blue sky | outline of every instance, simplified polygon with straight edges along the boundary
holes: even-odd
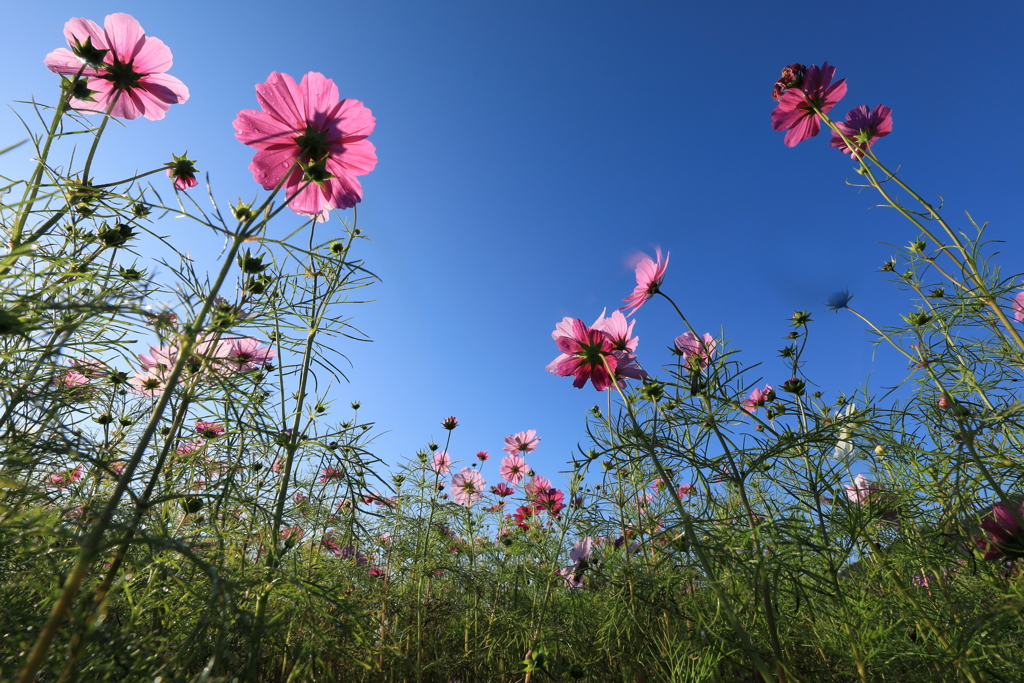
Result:
[[[256,107],[253,86],[276,70],[299,77],[319,70],[374,111],[379,165],[363,182],[360,226],[373,240],[360,254],[382,281],[371,290],[375,302],[349,312],[374,343],[342,347],[355,366],[336,395],[340,407],[360,398],[365,417],[378,423],[377,455],[392,462],[443,436],[440,421],[450,413],[460,419],[450,452],[467,463],[482,448],[497,456],[505,434],[535,428],[543,440],[530,465],[555,480],[584,434],[585,412],[605,397],[543,371],[557,352],[549,333],[564,315],[592,322],[604,307],[616,307],[634,286],[630,257],[659,245],[672,254],[665,286],[698,330],[728,337],[748,364],[764,363],[749,377],[780,385],[788,376],[778,356],[792,311],[807,308],[814,314],[807,373],[830,397],[863,385],[890,386],[904,377],[905,363],[883,349],[875,359],[864,324],[850,315],[824,313],[828,293],[849,286],[855,307],[881,324],[895,323],[910,302],[876,271],[895,250],[916,237],[909,224],[844,182],[856,178],[850,162],[819,137],[788,150],[770,126],[771,88],[783,65],[830,61],[850,89],[834,113],[882,102],[893,109],[894,131],[875,150],[925,197],[944,196],[946,217],[968,231],[964,210],[989,227],[1006,274],[1024,271],[1018,201],[1024,173],[1017,129],[1022,102],[1024,7],[1020,2],[893,2],[881,10],[845,3],[781,6],[776,3],[558,2],[338,2],[285,10],[281,2],[16,3],[4,10],[4,98],[53,101],[58,79],[41,64],[47,52],[64,45],[61,30],[66,19],[127,11],[174,52],[173,74],[189,85],[192,98],[157,123],[140,119],[110,131],[96,166],[99,176],[159,165],[187,149],[222,201],[252,197],[257,188],[247,168],[253,151],[235,140],[231,123],[239,109]],[[685,329],[663,301],[653,301],[636,314],[640,361],[651,370],[670,359],[666,347]],[[161,227],[198,255],[219,251],[220,241],[176,220]],[[22,137],[12,114],[0,112],[1,147]],[[8,174],[27,162],[22,150],[0,160]],[[497,482],[496,457],[483,470],[490,483]]]

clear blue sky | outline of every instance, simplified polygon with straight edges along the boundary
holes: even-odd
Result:
[[[945,196],[947,216],[967,230],[963,210],[991,224],[989,238],[1008,241],[999,260],[1008,273],[1024,271],[1019,201],[1024,173],[1018,127],[1022,107],[1024,3],[900,2],[868,6],[851,3],[784,5],[762,2],[343,2],[299,4],[181,1],[171,3],[93,2],[8,3],[2,27],[4,99],[54,100],[57,80],[41,63],[48,51],[65,45],[61,30],[66,19],[127,11],[174,52],[172,74],[188,84],[192,98],[157,123],[140,119],[111,132],[97,170],[122,177],[127,164],[153,168],[187,149],[223,201],[251,197],[257,188],[247,168],[253,151],[234,140],[231,123],[239,109],[256,107],[253,87],[275,69],[297,77],[314,69],[337,81],[342,96],[362,100],[377,117],[378,168],[364,180],[359,226],[375,241],[360,254],[383,281],[371,291],[376,302],[351,311],[374,343],[344,347],[355,368],[336,395],[341,406],[358,397],[381,433],[375,451],[387,461],[409,455],[443,432],[439,422],[451,413],[461,420],[450,453],[468,463],[480,448],[498,456],[504,435],[532,428],[544,439],[530,464],[555,481],[583,433],[585,410],[605,397],[543,371],[557,352],[549,333],[564,315],[593,321],[604,307],[615,308],[634,286],[629,256],[659,246],[673,254],[665,285],[700,332],[724,333],[770,383],[789,377],[777,357],[793,309],[814,312],[808,373],[830,396],[857,388],[872,373],[875,388],[902,380],[904,363],[883,352],[874,365],[863,324],[852,316],[823,313],[828,293],[849,286],[856,307],[882,324],[896,321],[909,302],[875,271],[893,252],[916,236],[901,218],[874,206],[876,197],[845,186],[853,165],[819,137],[788,150],[770,126],[771,88],[782,67],[793,62],[834,64],[850,88],[835,114],[861,104],[886,104],[893,109],[894,131],[874,149],[926,197]],[[636,315],[640,361],[651,370],[669,359],[666,348],[683,329],[662,301],[653,301]],[[176,220],[165,225],[196,253],[219,250],[220,243]],[[3,112],[0,147],[21,137],[12,114]],[[483,470],[490,484],[497,482],[496,457]],[[9,172],[25,159],[4,157],[0,163]]]

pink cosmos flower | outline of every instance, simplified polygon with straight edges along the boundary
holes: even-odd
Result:
[[[561,511],[564,507],[564,494],[561,490],[553,488],[546,488],[548,489],[538,490],[535,496],[534,510],[538,512],[542,510],[547,512],[551,516],[558,517]]]
[[[1015,510],[1002,503],[997,503],[992,510],[992,516],[982,521],[981,526],[988,533],[988,537],[975,537],[975,543],[979,550],[986,552],[983,559],[988,560],[994,560],[1002,558],[1013,560],[1024,557],[1024,528],[1021,523],[1024,518],[1024,503]]]
[[[78,54],[61,47],[46,56],[44,63],[53,72],[72,77],[81,73],[92,93],[92,101],[72,98],[69,104],[76,109],[92,113],[110,111],[111,116],[131,120],[141,116],[151,120],[161,120],[172,103],[184,103],[189,97],[189,90],[180,80],[165,73],[172,66],[172,54],[165,44],[157,38],[146,36],[138,21],[128,14],[117,13],[106,16],[103,29],[89,19],[73,18],[64,25],[64,34],[68,43]]]
[[[497,485],[491,488],[491,492],[496,495],[503,498],[514,494],[514,489],[510,487],[503,482],[502,482]]]
[[[844,485],[848,499],[853,503],[859,505],[863,505],[871,501],[873,495],[881,491],[880,487],[875,483],[871,481],[863,474],[858,474],[854,479],[853,483]]]
[[[304,535],[304,529],[300,526],[296,525],[296,526],[284,528],[281,532],[281,539],[287,542],[294,543],[301,539]]]
[[[352,207],[361,200],[362,188],[356,176],[371,173],[377,162],[374,144],[365,139],[374,131],[375,119],[362,102],[349,99],[339,100],[338,90],[333,81],[316,72],[307,73],[298,85],[290,75],[273,72],[265,83],[256,85],[257,98],[263,110],[242,109],[233,123],[237,139],[257,150],[249,167],[258,183],[269,191],[282,183],[291,209],[298,214],[314,217],[318,221],[326,221],[331,209]]]
[[[322,470],[322,475],[320,478],[320,483],[327,483],[336,479],[340,479],[343,475],[342,471],[333,467],[327,467]]]
[[[122,461],[116,461],[111,464],[111,469],[116,475],[120,476],[122,473],[126,465],[126,463]]]
[[[481,450],[476,455],[477,459],[483,462],[487,461],[489,458],[488,452]]]
[[[556,342],[563,355],[556,359],[557,364],[553,372],[560,376],[574,376],[574,386],[578,388],[585,386],[588,380],[592,381],[595,389],[601,391],[607,390],[612,383],[611,373],[615,374],[619,359],[613,353],[614,349],[608,335],[601,331],[588,328],[580,319],[573,319],[571,333],[557,338]]]
[[[180,455],[187,455],[198,452],[204,448],[206,444],[205,440],[201,439],[194,439],[185,441],[177,446],[176,453]]]
[[[876,139],[890,134],[892,130],[891,108],[879,104],[870,114],[867,105],[861,105],[849,111],[846,117],[846,122],[835,122],[836,127],[855,144],[856,149],[851,150],[841,137],[833,131],[830,146],[838,148],[842,152],[849,155],[854,159],[860,159],[867,148],[871,147]]]
[[[825,62],[820,68],[816,65],[808,66],[799,83],[791,86],[779,97],[778,105],[772,112],[772,124],[775,131],[787,131],[784,141],[785,145],[793,148],[802,141],[817,135],[820,130],[820,123],[816,109],[823,113],[828,112],[846,94],[847,88],[844,78],[833,84],[831,82],[836,69]]]
[[[680,485],[677,490],[677,496],[681,499],[691,493],[694,488],[692,485]]]
[[[635,271],[637,284],[632,294],[623,300],[627,304],[618,310],[632,309],[626,315],[631,315],[656,293],[664,280],[670,254],[666,252],[664,264],[661,260],[662,256],[660,246],[656,250],[656,262],[645,255],[637,265]]]
[[[582,561],[590,559],[592,552],[593,538],[588,536],[577,542],[570,553],[570,560],[574,563],[579,563]]]
[[[367,571],[368,576],[375,578],[385,576],[385,571],[381,567],[377,566],[371,566]]]
[[[434,453],[433,457],[430,464],[431,469],[438,474],[448,473],[450,471],[451,459],[449,455],[446,451],[439,451]]]
[[[613,347],[616,351],[634,353],[639,342],[639,337],[632,335],[635,319],[627,322],[626,316],[616,309],[610,317],[605,317],[604,312],[590,328],[600,330],[607,334]]]
[[[222,339],[217,345],[214,355],[216,360],[232,370],[238,372],[243,372],[264,367],[268,363],[276,356],[276,350],[271,347],[263,347],[257,339],[249,337]]]
[[[510,435],[505,437],[504,441],[505,445],[502,450],[511,455],[518,453],[526,454],[536,450],[540,437],[536,437],[536,430],[530,430]]]
[[[200,420],[195,423],[196,432],[201,436],[209,439],[218,437],[224,434],[224,428],[220,425],[216,423]]]
[[[46,486],[50,488],[64,489],[72,483],[78,482],[83,477],[82,466],[77,466],[72,470],[53,474],[48,477]]]
[[[541,475],[533,475],[529,481],[524,487],[524,491],[527,499],[531,499],[535,498],[538,492],[545,491],[551,488],[551,482],[545,477]]]
[[[512,454],[502,459],[499,471],[500,475],[504,480],[513,485],[518,485],[524,477],[527,470],[526,461],[520,455]]]
[[[451,489],[454,502],[461,505],[468,506],[482,498],[485,485],[485,481],[479,471],[470,467],[465,467],[452,477]]]
[[[715,355],[716,341],[708,332],[699,340],[693,332],[687,331],[675,339],[675,346],[691,369],[706,369]]]
[[[178,347],[173,346],[151,346],[148,354],[138,354],[139,361],[144,372],[159,375],[169,372],[171,368],[175,365],[178,359]]]
[[[767,402],[774,398],[774,391],[772,385],[766,385],[764,390],[754,388],[747,399],[744,399],[741,403],[743,410],[751,414],[755,413],[758,407],[762,407]]]
[[[1024,321],[1024,290],[1015,296],[1012,306],[1014,313],[1015,322],[1020,322]]]

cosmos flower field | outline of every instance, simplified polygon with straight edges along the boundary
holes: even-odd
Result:
[[[458,416],[437,416],[444,437],[395,467],[378,460],[358,401],[339,411],[315,376],[334,372],[332,344],[351,330],[348,296],[375,280],[353,209],[364,197],[359,179],[376,168],[375,116],[322,73],[271,73],[233,120],[237,143],[250,146],[258,202],[209,204],[187,153],[118,182],[93,176],[92,162],[109,121],[160,120],[191,99],[187,86],[169,73],[172,50],[127,14],[111,14],[102,23],[75,17],[64,26],[65,44],[44,57],[60,89],[31,113],[44,123],[30,131],[34,170],[25,178],[3,178],[0,332],[0,681],[85,681],[622,682],[1017,681],[1024,662],[1024,434],[1019,384],[1024,366],[1024,291],[998,269],[977,224],[951,223],[880,156],[898,113],[884,105],[849,104],[856,90],[830,65],[789,64],[774,87],[771,124],[786,147],[828,143],[853,164],[861,188],[907,220],[906,246],[880,269],[907,310],[899,327],[880,327],[856,310],[848,290],[829,296],[828,309],[855,317],[906,361],[909,377],[900,399],[851,391],[830,402],[803,368],[812,315],[798,310],[787,319],[786,376],[765,379],[721,336],[692,325],[675,296],[686,290],[668,246],[638,261],[635,288],[599,316],[552,320],[551,392],[594,391],[599,403],[575,425],[585,446],[572,463],[542,461],[545,435],[529,428],[503,436],[503,451],[462,458]],[[170,282],[156,279],[146,251],[162,216],[186,216],[225,244],[218,273],[196,273],[184,255]],[[679,336],[639,346],[643,315],[674,315]],[[671,345],[673,362],[657,368],[644,362],[647,345]],[[70,134],[86,140],[72,159],[53,158]],[[157,293],[178,303],[164,310],[151,307]],[[128,337],[147,340],[141,349],[120,343]],[[116,265],[128,253],[136,266]]]

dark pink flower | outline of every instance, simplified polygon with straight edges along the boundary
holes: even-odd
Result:
[[[489,458],[488,452],[481,450],[476,455],[477,459],[483,462],[487,461]]]
[[[365,139],[374,131],[375,119],[362,102],[350,99],[339,100],[338,90],[333,81],[316,72],[307,73],[298,85],[290,75],[273,72],[265,83],[256,85],[257,98],[263,110],[241,110],[234,122],[237,140],[258,149],[249,167],[258,183],[269,191],[283,182],[290,208],[298,214],[315,217],[319,221],[326,221],[331,208],[352,208],[361,200],[362,188],[356,176],[371,173],[377,162],[374,144]]]
[[[1024,557],[1024,527],[1022,523],[1024,519],[1024,503],[1014,509],[1002,503],[997,503],[992,510],[992,516],[982,521],[981,526],[988,533],[988,537],[975,537],[975,543],[979,550],[985,552],[984,560],[996,560],[1004,557],[1010,561]]]
[[[666,253],[664,264],[661,260],[662,256],[660,248],[656,248],[656,261],[645,255],[636,266],[635,273],[637,284],[631,295],[623,300],[627,304],[618,310],[630,309],[627,314],[631,315],[656,293],[664,280],[670,254]]]
[[[782,94],[776,107],[771,114],[774,131],[787,131],[784,142],[788,147],[794,147],[802,141],[817,135],[820,130],[818,111],[826,113],[846,94],[847,88],[844,78],[833,84],[831,82],[836,69],[826,62],[819,68],[816,64],[808,67],[798,86],[791,87]]]
[[[300,526],[296,525],[296,526],[284,528],[281,532],[281,539],[290,544],[299,541],[304,535],[304,529]]]
[[[368,576],[376,578],[381,577],[386,575],[383,569],[377,566],[371,566],[367,571]]]
[[[180,156],[172,154],[173,161],[167,164],[167,177],[173,179],[175,188],[181,191],[186,191],[197,186],[199,182],[194,175],[199,171],[194,167],[195,161],[187,158],[187,151],[186,154]]]
[[[771,401],[774,397],[774,391],[772,385],[766,385],[764,389],[762,390],[755,387],[751,392],[748,398],[743,400],[741,404],[744,411],[752,414],[756,412],[757,408],[764,406],[766,402]]]
[[[536,450],[541,437],[536,437],[536,430],[529,430],[513,434],[505,437],[504,441],[505,445],[502,450],[509,454],[525,454]]]
[[[451,488],[454,501],[458,504],[468,506],[482,498],[484,489],[486,483],[481,474],[476,470],[470,467],[466,467],[452,477]]]
[[[537,492],[534,498],[535,502],[534,507],[536,511],[545,511],[550,515],[556,517],[560,516],[560,512],[564,507],[564,495],[561,490],[553,488],[549,488]]]
[[[320,483],[327,483],[334,480],[339,479],[343,476],[343,472],[340,470],[333,467],[327,467],[322,470],[322,475],[320,478]]]
[[[503,498],[514,494],[514,489],[510,487],[503,482],[502,482],[497,485],[491,488],[491,492],[496,495]]]
[[[855,144],[856,149],[852,150],[834,130],[830,145],[849,155],[854,159],[858,159],[862,157],[865,150],[873,145],[874,141],[891,133],[892,127],[891,109],[883,105],[876,106],[870,113],[866,105],[861,105],[849,111],[846,117],[846,122],[835,122],[836,127]]]
[[[501,477],[510,484],[517,485],[524,478],[527,468],[525,460],[520,456],[516,454],[511,454],[502,459],[499,471]]]
[[[690,369],[706,369],[715,355],[716,342],[710,333],[706,333],[699,340],[693,332],[687,331],[675,339],[675,346],[681,354]]]
[[[556,340],[559,349],[564,355],[558,361],[554,371],[559,376],[574,376],[574,387],[581,388],[590,380],[598,391],[606,390],[613,383],[610,373],[614,374],[618,363],[612,344],[607,334],[601,331],[588,328],[580,319],[573,319],[571,333],[567,336],[560,336]]]
[[[692,485],[680,485],[677,490],[677,496],[681,499],[691,493],[694,488]]]
[[[91,101],[74,98],[69,102],[76,109],[92,113],[107,111],[113,102],[112,116],[131,120],[143,116],[151,120],[161,120],[172,103],[184,103],[189,97],[189,90],[180,80],[165,73],[173,64],[170,49],[159,39],[146,36],[138,21],[129,14],[116,13],[106,16],[103,29],[91,20],[75,18],[65,23],[64,34],[69,46],[78,52],[60,47],[46,56],[44,63],[53,72],[73,77],[81,72],[91,93]]]
[[[64,489],[72,483],[78,482],[81,479],[83,474],[81,466],[77,466],[72,470],[53,474],[48,477],[46,486],[51,488]]]
[[[799,63],[795,63],[783,68],[781,77],[775,84],[773,90],[772,97],[777,102],[785,92],[790,88],[799,86],[806,71],[806,67]]]

